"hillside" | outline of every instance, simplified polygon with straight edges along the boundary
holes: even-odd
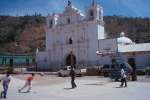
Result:
[[[36,48],[44,49],[45,35],[44,26],[45,28],[45,18],[39,15],[35,15],[33,16],[26,16],[20,17],[2,16],[0,18],[0,52],[4,52],[19,53],[34,53],[36,50]]]
[[[31,53],[35,53],[37,47],[38,48],[41,50],[44,50],[45,46],[45,30],[44,32],[45,26],[45,17],[44,17],[40,15],[34,15],[32,16],[19,16],[15,17],[9,16],[0,16],[0,53],[6,52],[17,53],[26,53],[24,54]],[[118,37],[120,32],[124,31],[128,37],[129,37],[134,41],[138,43],[149,42],[150,42],[150,18],[133,18],[117,16],[106,16],[105,18],[104,16],[105,26],[105,30],[107,34],[107,36],[112,38],[114,37]]]
[[[124,31],[126,34],[127,32],[126,36],[130,37],[134,42],[139,43],[143,43],[150,42],[150,18],[131,18],[127,17],[113,16],[106,16],[108,17],[104,17],[105,25],[105,29],[108,34],[109,37],[118,37],[120,32]]]

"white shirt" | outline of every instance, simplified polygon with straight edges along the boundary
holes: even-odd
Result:
[[[127,77],[125,73],[124,69],[121,69],[121,76],[122,78],[126,78]]]
[[[8,76],[6,76],[2,78],[3,84],[7,84],[8,85],[11,80],[11,76],[6,77]]]

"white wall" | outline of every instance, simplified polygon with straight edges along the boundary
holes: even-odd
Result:
[[[72,51],[76,58],[77,64],[82,64],[93,65],[97,63],[98,61],[98,55],[97,57],[96,52],[98,49],[98,39],[104,39],[105,37],[104,31],[104,27],[105,26],[101,25],[100,20],[103,21],[103,19],[100,19],[99,21],[99,17],[95,17],[95,19],[93,20],[87,20],[85,16],[84,18],[81,13],[77,9],[72,6],[66,6],[64,12],[60,14],[50,16],[49,15],[47,19],[46,38],[46,52],[48,53],[40,53],[40,59],[38,60],[42,61],[43,58],[44,60],[44,56],[47,56],[48,64],[52,69],[57,69],[62,67],[65,63],[66,56]],[[50,19],[54,19],[54,21],[57,21],[55,26],[51,28],[47,27],[50,25],[48,24]],[[95,14],[100,12],[100,8],[97,6],[95,6],[94,11],[95,9]],[[69,38],[72,38],[73,42],[73,44],[72,45],[68,44],[69,40]],[[67,22],[67,19],[70,18],[70,23]]]
[[[113,53],[117,52],[118,48],[117,39],[103,39],[98,41],[99,43],[99,47],[98,45],[99,51],[99,52],[104,53],[112,52]]]
[[[105,39],[106,38],[104,28],[104,26],[100,25],[96,26],[99,28],[97,28],[98,30],[97,34],[98,32],[98,39]]]
[[[36,63],[38,68],[47,69],[48,65],[48,59],[47,52],[38,52],[36,55]]]

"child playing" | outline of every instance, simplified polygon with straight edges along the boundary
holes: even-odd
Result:
[[[5,77],[0,80],[2,80],[3,90],[1,93],[0,97],[2,98],[6,98],[7,96],[8,87],[11,80],[10,75],[7,71],[7,73]]]
[[[21,89],[18,89],[18,92],[21,92],[23,89],[28,87],[27,91],[25,92],[30,92],[31,88],[31,81],[33,80],[34,76],[33,72],[32,74],[27,77],[25,84]]]

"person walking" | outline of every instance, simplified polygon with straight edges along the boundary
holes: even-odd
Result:
[[[7,97],[7,93],[10,81],[11,81],[11,78],[9,72],[7,72],[6,76],[1,79],[2,81],[3,91],[1,93],[0,97],[2,98],[6,98]]]
[[[122,67],[121,72],[121,83],[120,87],[123,87],[124,84],[126,85],[124,87],[127,87],[127,76],[124,69]]]
[[[26,81],[23,87],[19,89],[18,90],[19,93],[22,92],[23,89],[28,88],[26,92],[30,92],[31,90],[31,83],[34,77],[34,76],[33,72],[31,75],[27,76]]]
[[[70,74],[71,80],[71,84],[72,88],[76,88],[77,86],[75,82],[75,72],[73,67],[71,67]]]

